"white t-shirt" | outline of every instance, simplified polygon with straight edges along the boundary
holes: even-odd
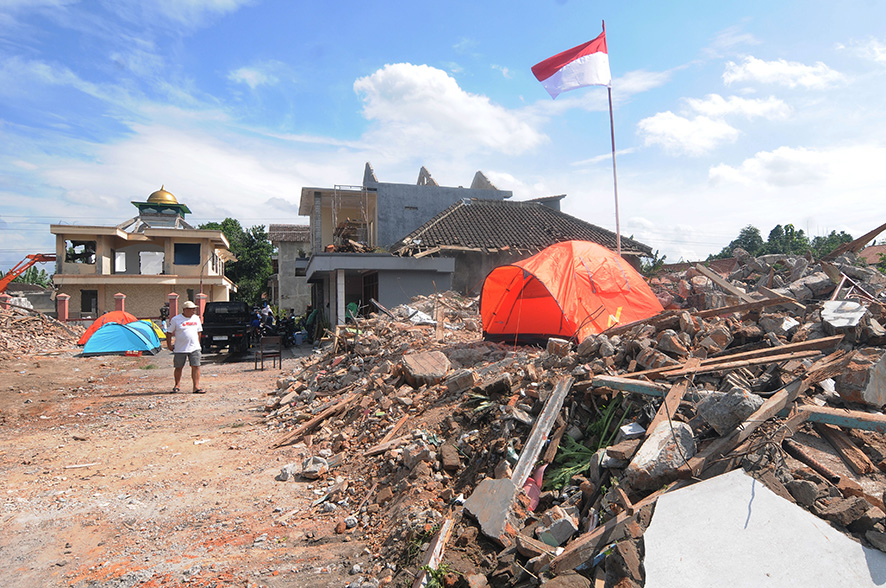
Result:
[[[175,353],[190,353],[201,348],[199,333],[203,330],[201,321],[199,316],[196,313],[189,318],[187,318],[182,314],[177,315],[171,319],[168,332],[174,336],[173,347]]]

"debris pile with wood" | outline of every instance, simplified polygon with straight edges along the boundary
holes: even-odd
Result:
[[[83,329],[62,324],[57,320],[27,307],[27,299],[12,298],[7,309],[0,307],[0,356],[0,360],[13,359],[28,355],[51,352],[74,347]]]
[[[409,579],[413,585],[532,586],[554,578],[563,586],[641,586],[645,583],[643,535],[661,495],[742,467],[778,495],[802,506],[870,547],[886,549],[883,483],[886,466],[886,395],[883,309],[879,301],[886,280],[853,265],[851,251],[823,264],[800,258],[753,258],[738,250],[734,269],[725,277],[703,266],[652,281],[660,297],[672,296],[663,313],[644,321],[619,326],[578,343],[551,338],[545,349],[482,342],[476,301],[449,292],[376,314],[335,330],[327,345],[278,382],[265,407],[268,426],[280,430],[275,446],[295,453],[299,459],[282,469],[278,481],[295,475],[317,481],[322,491],[309,512],[285,513],[277,522],[290,525],[307,516],[339,516],[337,531],[344,537],[360,537],[375,548],[356,587]]]

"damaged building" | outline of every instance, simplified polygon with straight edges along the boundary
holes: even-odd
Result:
[[[115,308],[115,294],[125,294],[127,311],[142,317],[156,317],[171,293],[177,293],[182,300],[195,300],[202,291],[208,301],[227,301],[235,286],[224,274],[225,262],[233,260],[228,241],[221,231],[196,229],[185,221],[185,215],[192,211],[184,204],[178,202],[175,196],[162,187],[150,195],[145,202],[132,202],[139,214],[115,226],[85,226],[53,223],[49,229],[56,237],[56,273],[53,278],[58,296],[69,303],[68,318],[94,318]]]

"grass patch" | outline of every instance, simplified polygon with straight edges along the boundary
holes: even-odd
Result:
[[[140,366],[140,369],[147,370],[158,369],[159,365],[158,367],[156,364],[151,363],[144,365]]]

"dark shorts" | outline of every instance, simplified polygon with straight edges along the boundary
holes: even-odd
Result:
[[[187,361],[191,367],[199,367],[201,362],[201,352],[199,349],[189,353],[174,353],[174,362],[173,364],[175,368],[183,368],[186,362]]]

